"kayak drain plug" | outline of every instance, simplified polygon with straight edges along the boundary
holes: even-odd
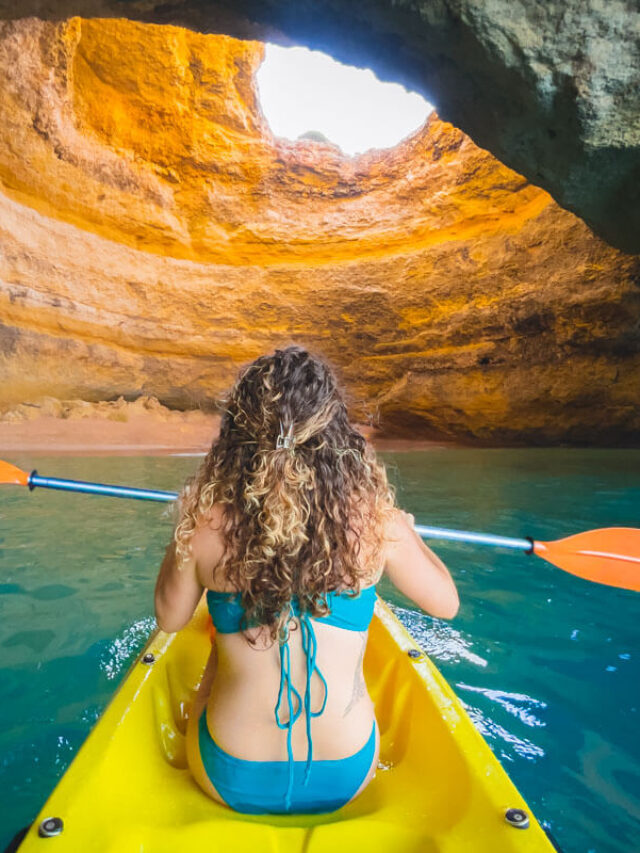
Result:
[[[407,653],[410,658],[416,662],[424,659],[425,655],[420,649],[409,649]]]
[[[63,820],[58,817],[50,817],[43,820],[38,827],[38,835],[43,838],[59,836],[63,830]]]
[[[146,653],[143,657],[142,659],[142,663],[147,664],[151,664],[155,662],[155,656],[151,653]]]
[[[515,828],[526,829],[529,827],[529,818],[527,813],[523,809],[517,808],[509,808],[505,814],[505,821]]]

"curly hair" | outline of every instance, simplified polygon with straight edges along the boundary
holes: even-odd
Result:
[[[240,594],[245,614],[244,628],[255,625],[266,626],[273,641],[286,638],[291,602],[295,597],[301,610],[316,617],[328,614],[327,592],[347,589],[357,596],[367,570],[362,567],[361,543],[367,542],[367,562],[380,563],[385,518],[396,503],[384,469],[362,435],[349,423],[346,406],[330,366],[301,347],[292,346],[261,357],[244,368],[226,400],[219,435],[194,476],[186,483],[179,500],[179,519],[174,535],[179,564],[190,554],[190,540],[198,523],[205,521],[215,503],[223,506],[224,557],[215,574]]]

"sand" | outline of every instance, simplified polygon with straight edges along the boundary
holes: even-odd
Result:
[[[35,455],[151,455],[206,453],[218,433],[220,419],[218,415],[199,411],[178,411],[165,408],[154,397],[142,397],[131,403],[121,398],[115,401],[92,403],[84,401],[60,401],[50,397],[41,402],[21,404],[8,412],[0,413],[0,454],[27,453]],[[430,441],[415,441],[377,435],[371,427],[359,424],[360,429],[378,450],[401,451],[449,446],[445,443]]]

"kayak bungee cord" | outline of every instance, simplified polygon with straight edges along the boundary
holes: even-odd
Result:
[[[529,537],[515,538],[485,533],[426,526],[415,524],[415,531],[423,538],[507,548],[538,556],[562,570],[587,580],[634,591],[640,591],[640,529],[620,527],[605,528],[582,532],[553,542],[537,541]],[[161,502],[171,502],[177,500],[178,492],[145,489],[39,476],[36,470],[28,473],[9,463],[0,460],[0,484],[24,485],[31,491],[37,487],[57,490]]]

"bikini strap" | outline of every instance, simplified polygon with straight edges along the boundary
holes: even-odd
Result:
[[[303,785],[307,786],[313,759],[313,748],[311,728],[311,718],[320,716],[325,710],[328,694],[328,686],[326,680],[316,663],[317,641],[313,625],[308,613],[299,614],[302,646],[306,659],[306,679],[304,700],[293,685],[291,677],[291,658],[288,628],[284,640],[279,644],[280,667],[280,683],[277,701],[274,712],[276,723],[279,728],[287,731],[288,783],[285,798],[285,811],[290,812],[294,780],[294,763],[292,747],[292,730],[294,724],[300,716],[304,707],[305,714],[307,741],[307,755]],[[324,699],[318,711],[311,711],[311,679],[315,671],[324,685]],[[289,715],[287,720],[283,722],[280,717],[285,690]],[[290,609],[290,619],[296,615],[291,604]],[[297,703],[294,709],[294,697]]]
[[[306,680],[304,701],[307,741],[307,757],[303,785],[307,785],[310,774],[313,757],[313,746],[311,728],[311,717],[318,717],[325,711],[328,695],[328,686],[325,678],[316,663],[317,641],[314,628],[309,615],[305,612],[300,617],[302,647],[306,657]],[[311,679],[315,671],[318,675],[324,687],[324,697],[320,709],[315,712],[311,710]]]
[[[274,712],[276,724],[281,729],[287,729],[288,784],[285,799],[285,810],[290,812],[294,778],[294,769],[292,745],[292,731],[293,725],[299,717],[302,711],[302,697],[293,685],[291,677],[290,649],[289,644],[289,631],[287,627],[285,638],[279,645],[280,667],[280,683],[276,706]],[[280,718],[282,700],[285,689],[288,709],[288,719],[283,723]],[[294,710],[293,703],[294,696],[298,706]],[[292,605],[290,611],[290,617],[294,616]]]

